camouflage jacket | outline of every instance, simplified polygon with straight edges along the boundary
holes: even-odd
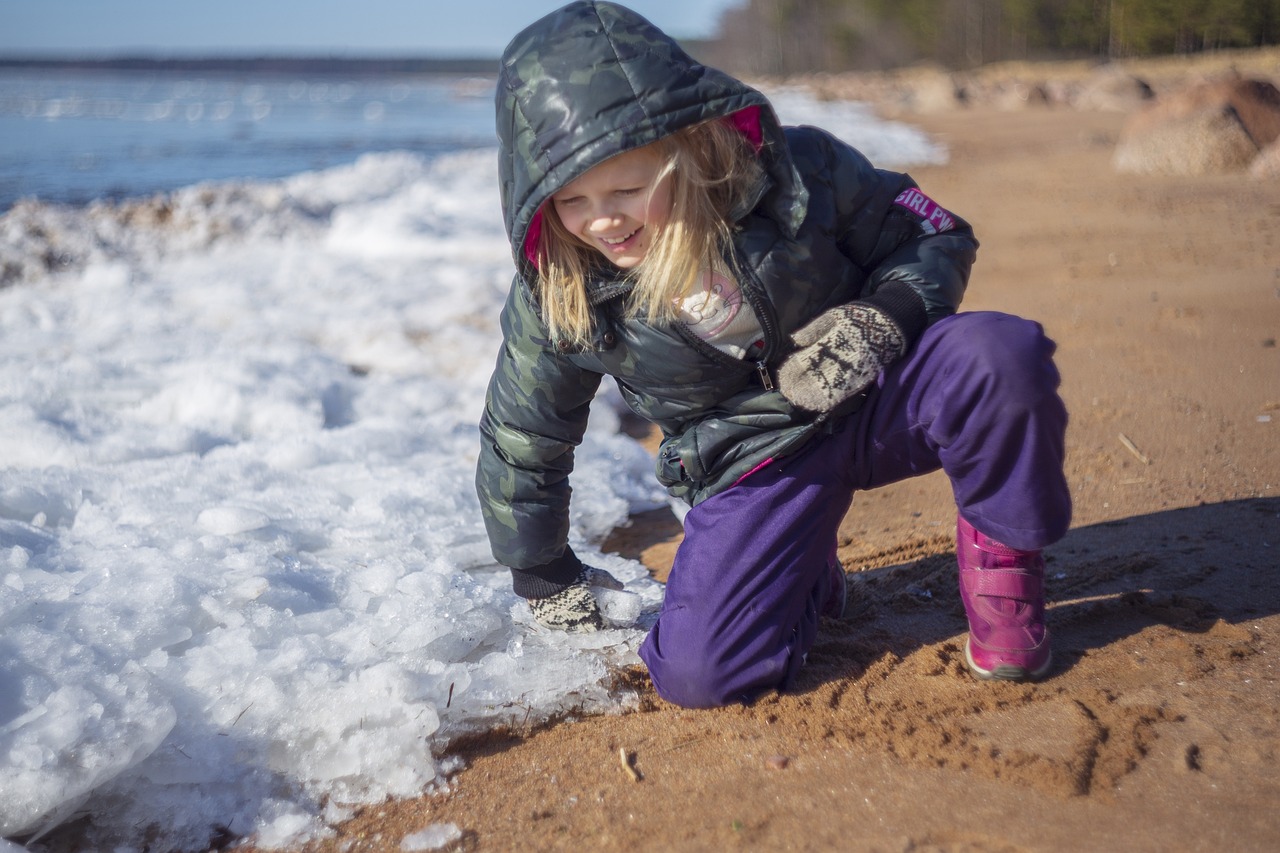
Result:
[[[504,337],[482,415],[477,485],[493,553],[499,562],[512,568],[517,592],[529,598],[553,594],[573,579],[581,565],[567,546],[569,478],[592,400],[604,375],[613,377],[631,410],[662,428],[656,475],[672,494],[694,504],[729,487],[764,460],[793,452],[827,424],[794,408],[772,386],[770,372],[787,352],[791,333],[825,310],[858,298],[876,302],[914,338],[929,323],[957,310],[977,245],[967,224],[933,204],[907,176],[875,169],[860,153],[817,128],[782,128],[763,94],[694,60],[658,29],[623,7],[603,2],[574,2],[519,33],[504,53],[496,98],[502,205],[517,271],[500,323]],[[659,326],[624,317],[630,286],[622,277],[605,275],[586,284],[597,314],[595,342],[586,349],[551,340],[529,284],[538,274],[526,245],[537,239],[540,207],[561,187],[612,155],[644,145],[691,123],[729,118],[761,142],[760,155],[767,174],[752,208],[740,216],[732,251],[742,290],[765,332],[765,350],[758,362],[736,360],[706,344],[679,323]]]

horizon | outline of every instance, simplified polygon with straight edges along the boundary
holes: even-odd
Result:
[[[306,70],[323,70],[323,65],[344,66],[388,66],[410,64],[468,67],[482,65],[497,65],[501,55],[363,54],[278,54],[262,53],[228,54],[152,55],[140,53],[125,53],[112,55],[8,54],[0,52],[0,69],[65,67],[70,68],[88,68],[103,67],[115,70],[216,70],[220,67],[258,65],[275,66],[282,70],[291,70],[299,66],[315,66]],[[257,70],[272,70],[270,66]]]

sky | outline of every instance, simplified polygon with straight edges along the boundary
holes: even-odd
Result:
[[[362,56],[383,55],[498,56],[511,37],[527,24],[564,4],[565,0],[220,0],[203,4],[171,0],[0,0],[0,56],[46,55],[111,56],[126,54],[164,56],[284,53],[289,54]],[[746,0],[633,0],[626,4],[678,39],[712,36],[721,12]]]

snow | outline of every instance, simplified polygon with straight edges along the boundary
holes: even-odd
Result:
[[[803,87],[777,87],[766,92],[784,125],[808,125],[822,128],[852,145],[869,158],[877,167],[898,169],[917,164],[945,164],[948,159],[947,149],[909,125],[877,119],[870,105],[857,102],[816,99]]]
[[[440,849],[462,838],[463,834],[460,828],[450,822],[440,824],[433,824],[418,832],[413,833],[403,838],[400,846],[403,851],[419,851]]]
[[[492,150],[426,158],[400,153],[367,155],[353,165],[272,182],[200,185],[149,200],[76,208],[23,203],[0,219],[0,263],[9,282],[0,299],[0,836],[27,839],[87,813],[91,847],[137,846],[147,832],[151,848],[201,849],[216,832],[252,837],[265,849],[322,837],[355,806],[440,788],[457,765],[439,758],[450,739],[464,732],[562,714],[624,711],[635,698],[614,690],[610,673],[632,663],[662,594],[639,563],[599,551],[604,536],[633,512],[666,505],[648,453],[620,433],[616,391],[597,402],[575,472],[571,543],[583,558],[626,582],[626,592],[600,592],[612,629],[589,635],[551,634],[535,624],[490,554],[473,487],[480,410],[499,341],[497,317],[510,282],[511,264],[498,209]],[[458,828],[431,827],[405,840],[406,849],[433,849]],[[926,139],[895,151],[934,157]]]

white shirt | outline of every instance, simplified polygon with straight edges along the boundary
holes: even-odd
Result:
[[[745,358],[763,346],[763,331],[758,319],[744,299],[738,282],[724,271],[707,269],[702,271],[690,292],[678,301],[677,309],[680,319],[700,338],[718,349],[739,359]]]

